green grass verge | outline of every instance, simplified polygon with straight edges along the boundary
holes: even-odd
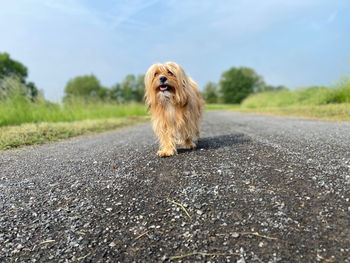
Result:
[[[129,104],[118,104],[109,102],[109,103],[99,101],[87,103],[84,103],[77,101],[65,105],[61,105],[57,103],[52,103],[42,100],[40,100],[34,103],[30,101],[22,96],[18,96],[8,99],[0,100],[0,126],[17,125],[24,123],[56,122],[68,122],[89,119],[98,119],[115,118],[131,116],[145,116],[147,113],[147,108],[142,104],[133,103]]]
[[[63,104],[49,102],[40,97],[34,102],[31,101],[23,90],[22,84],[15,79],[6,78],[1,80],[0,97],[0,127],[25,123],[56,122],[67,122],[90,119],[99,119],[116,118],[132,116],[143,116],[147,115],[147,109],[144,104],[138,103],[121,104],[111,101],[103,101],[90,98],[75,98],[70,100]]]
[[[344,103],[350,103],[350,80],[344,79],[335,86],[331,88],[327,87],[317,86],[308,88],[293,90],[294,91],[287,90],[276,92],[269,92],[253,94],[244,100],[241,105],[244,108],[252,108],[250,109],[259,108],[270,108],[292,106],[301,106],[320,105]]]
[[[4,97],[0,97],[0,150],[9,149],[25,145],[40,144],[85,134],[113,129],[141,122],[150,119],[147,116],[147,108],[142,104],[135,103],[125,104],[119,104],[111,102],[94,101],[86,102],[79,100],[70,101],[64,105],[49,102],[41,99],[33,102],[18,92],[14,92],[10,96]]]
[[[246,113],[253,113],[275,115],[282,116],[297,117],[301,117],[315,119],[319,119],[331,121],[350,121],[350,103],[344,103],[340,104],[314,105],[287,106],[283,107],[273,107],[251,108],[246,108],[242,107],[231,110],[235,112]]]
[[[240,108],[240,105],[238,104],[205,104],[205,110],[207,111],[224,110],[236,109]]]
[[[285,116],[292,116],[337,121],[350,121],[350,79],[345,78],[333,87],[315,87],[293,90],[294,91],[286,90],[275,92],[267,92],[254,94],[245,99],[239,107],[232,109],[233,111],[251,113],[260,113]]]
[[[319,119],[331,121],[350,121],[350,103],[342,103],[338,104],[314,105],[296,105],[273,107],[257,107],[251,108],[238,105],[213,104],[206,104],[206,111],[223,110],[228,110],[233,112],[246,113],[265,114],[279,116],[295,117],[299,117],[315,119]]]
[[[64,139],[80,135],[89,134],[114,129],[147,121],[151,118],[147,116],[139,116],[137,117],[129,117],[95,120],[84,120],[69,122],[51,122],[29,123],[13,126],[0,127],[0,150],[10,149],[26,145],[41,144],[62,139]]]

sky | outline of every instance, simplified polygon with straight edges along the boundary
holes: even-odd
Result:
[[[102,85],[109,87],[121,81],[129,74],[144,74],[150,65],[157,62],[174,61],[182,65],[186,72],[202,87],[209,81],[218,82],[222,73],[232,67],[246,66],[255,70],[269,85],[284,85],[291,89],[314,85],[333,85],[342,77],[350,73],[350,0],[295,0],[291,1],[275,0],[176,0],[120,0],[114,1],[98,0],[0,0],[0,52],[6,52],[29,68],[28,80],[35,82],[38,88],[43,90],[46,98],[52,101],[61,101],[66,83],[74,77],[93,73],[100,81]]]

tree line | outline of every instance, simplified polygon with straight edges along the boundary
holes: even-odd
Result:
[[[240,103],[247,97],[251,94],[255,93],[266,92],[271,92],[283,90],[288,89],[283,85],[277,86],[267,85],[264,80],[262,76],[258,75],[253,69],[246,67],[233,67],[228,70],[222,73],[219,82],[220,83],[208,82],[203,89],[202,94],[203,97],[207,103]]]
[[[63,101],[66,102],[70,100],[79,98],[85,100],[92,100],[115,101],[119,103],[132,102],[142,102],[143,100],[145,90],[144,81],[144,75],[140,75],[136,76],[132,74],[127,75],[121,83],[117,83],[113,86],[109,88],[102,86],[99,81],[95,75],[91,74],[92,75],[79,76],[69,80],[65,88]]]
[[[263,79],[263,77],[257,74],[253,69],[246,67],[233,67],[222,73],[219,83],[209,82],[206,84],[202,92],[203,97],[207,103],[240,103],[248,96],[253,93],[278,91],[286,89],[283,85],[277,86],[267,85]],[[127,75],[123,81],[110,88],[101,87],[99,80],[93,75],[80,76],[70,80],[66,86],[64,100],[77,97],[88,98],[98,98],[104,100],[111,100],[119,102],[128,102],[132,101],[137,102],[142,102],[145,88],[144,83],[144,75]]]
[[[40,94],[38,89],[35,84],[36,83],[31,82],[27,82],[28,70],[26,66],[19,62],[15,60],[11,59],[9,54],[5,52],[6,53],[0,53],[0,98],[8,96],[16,91],[18,93],[29,98],[30,100],[34,101]],[[16,85],[13,83],[16,82]]]
[[[94,74],[75,77],[69,80],[65,86],[64,93],[63,102],[67,103],[78,98],[85,101],[97,100],[108,101],[114,101],[119,103],[134,102],[142,102],[145,90],[144,81],[144,75],[127,75],[121,83],[117,83],[111,87],[104,87]],[[250,94],[269,91],[279,91],[287,88],[283,86],[277,86],[267,85],[262,76],[258,75],[253,69],[246,67],[233,67],[222,73],[218,83],[208,82],[204,87],[201,94],[207,103],[240,103]],[[28,68],[21,63],[10,58],[9,53],[0,53],[0,99],[10,93],[11,89],[15,85],[10,85],[8,79],[16,79],[17,83],[20,83],[20,91],[22,95],[27,97],[33,101],[39,97],[43,97],[33,82],[27,82]]]

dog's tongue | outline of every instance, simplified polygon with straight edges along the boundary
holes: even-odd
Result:
[[[167,88],[167,86],[160,86],[160,90],[163,91],[165,91]]]

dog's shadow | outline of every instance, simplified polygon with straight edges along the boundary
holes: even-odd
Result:
[[[197,147],[191,150],[183,149],[178,149],[179,154],[191,151],[205,150],[216,149],[224,147],[231,147],[242,144],[248,143],[250,140],[242,133],[235,133],[237,134],[232,134],[224,135],[209,137],[199,138],[198,142],[197,143]]]

